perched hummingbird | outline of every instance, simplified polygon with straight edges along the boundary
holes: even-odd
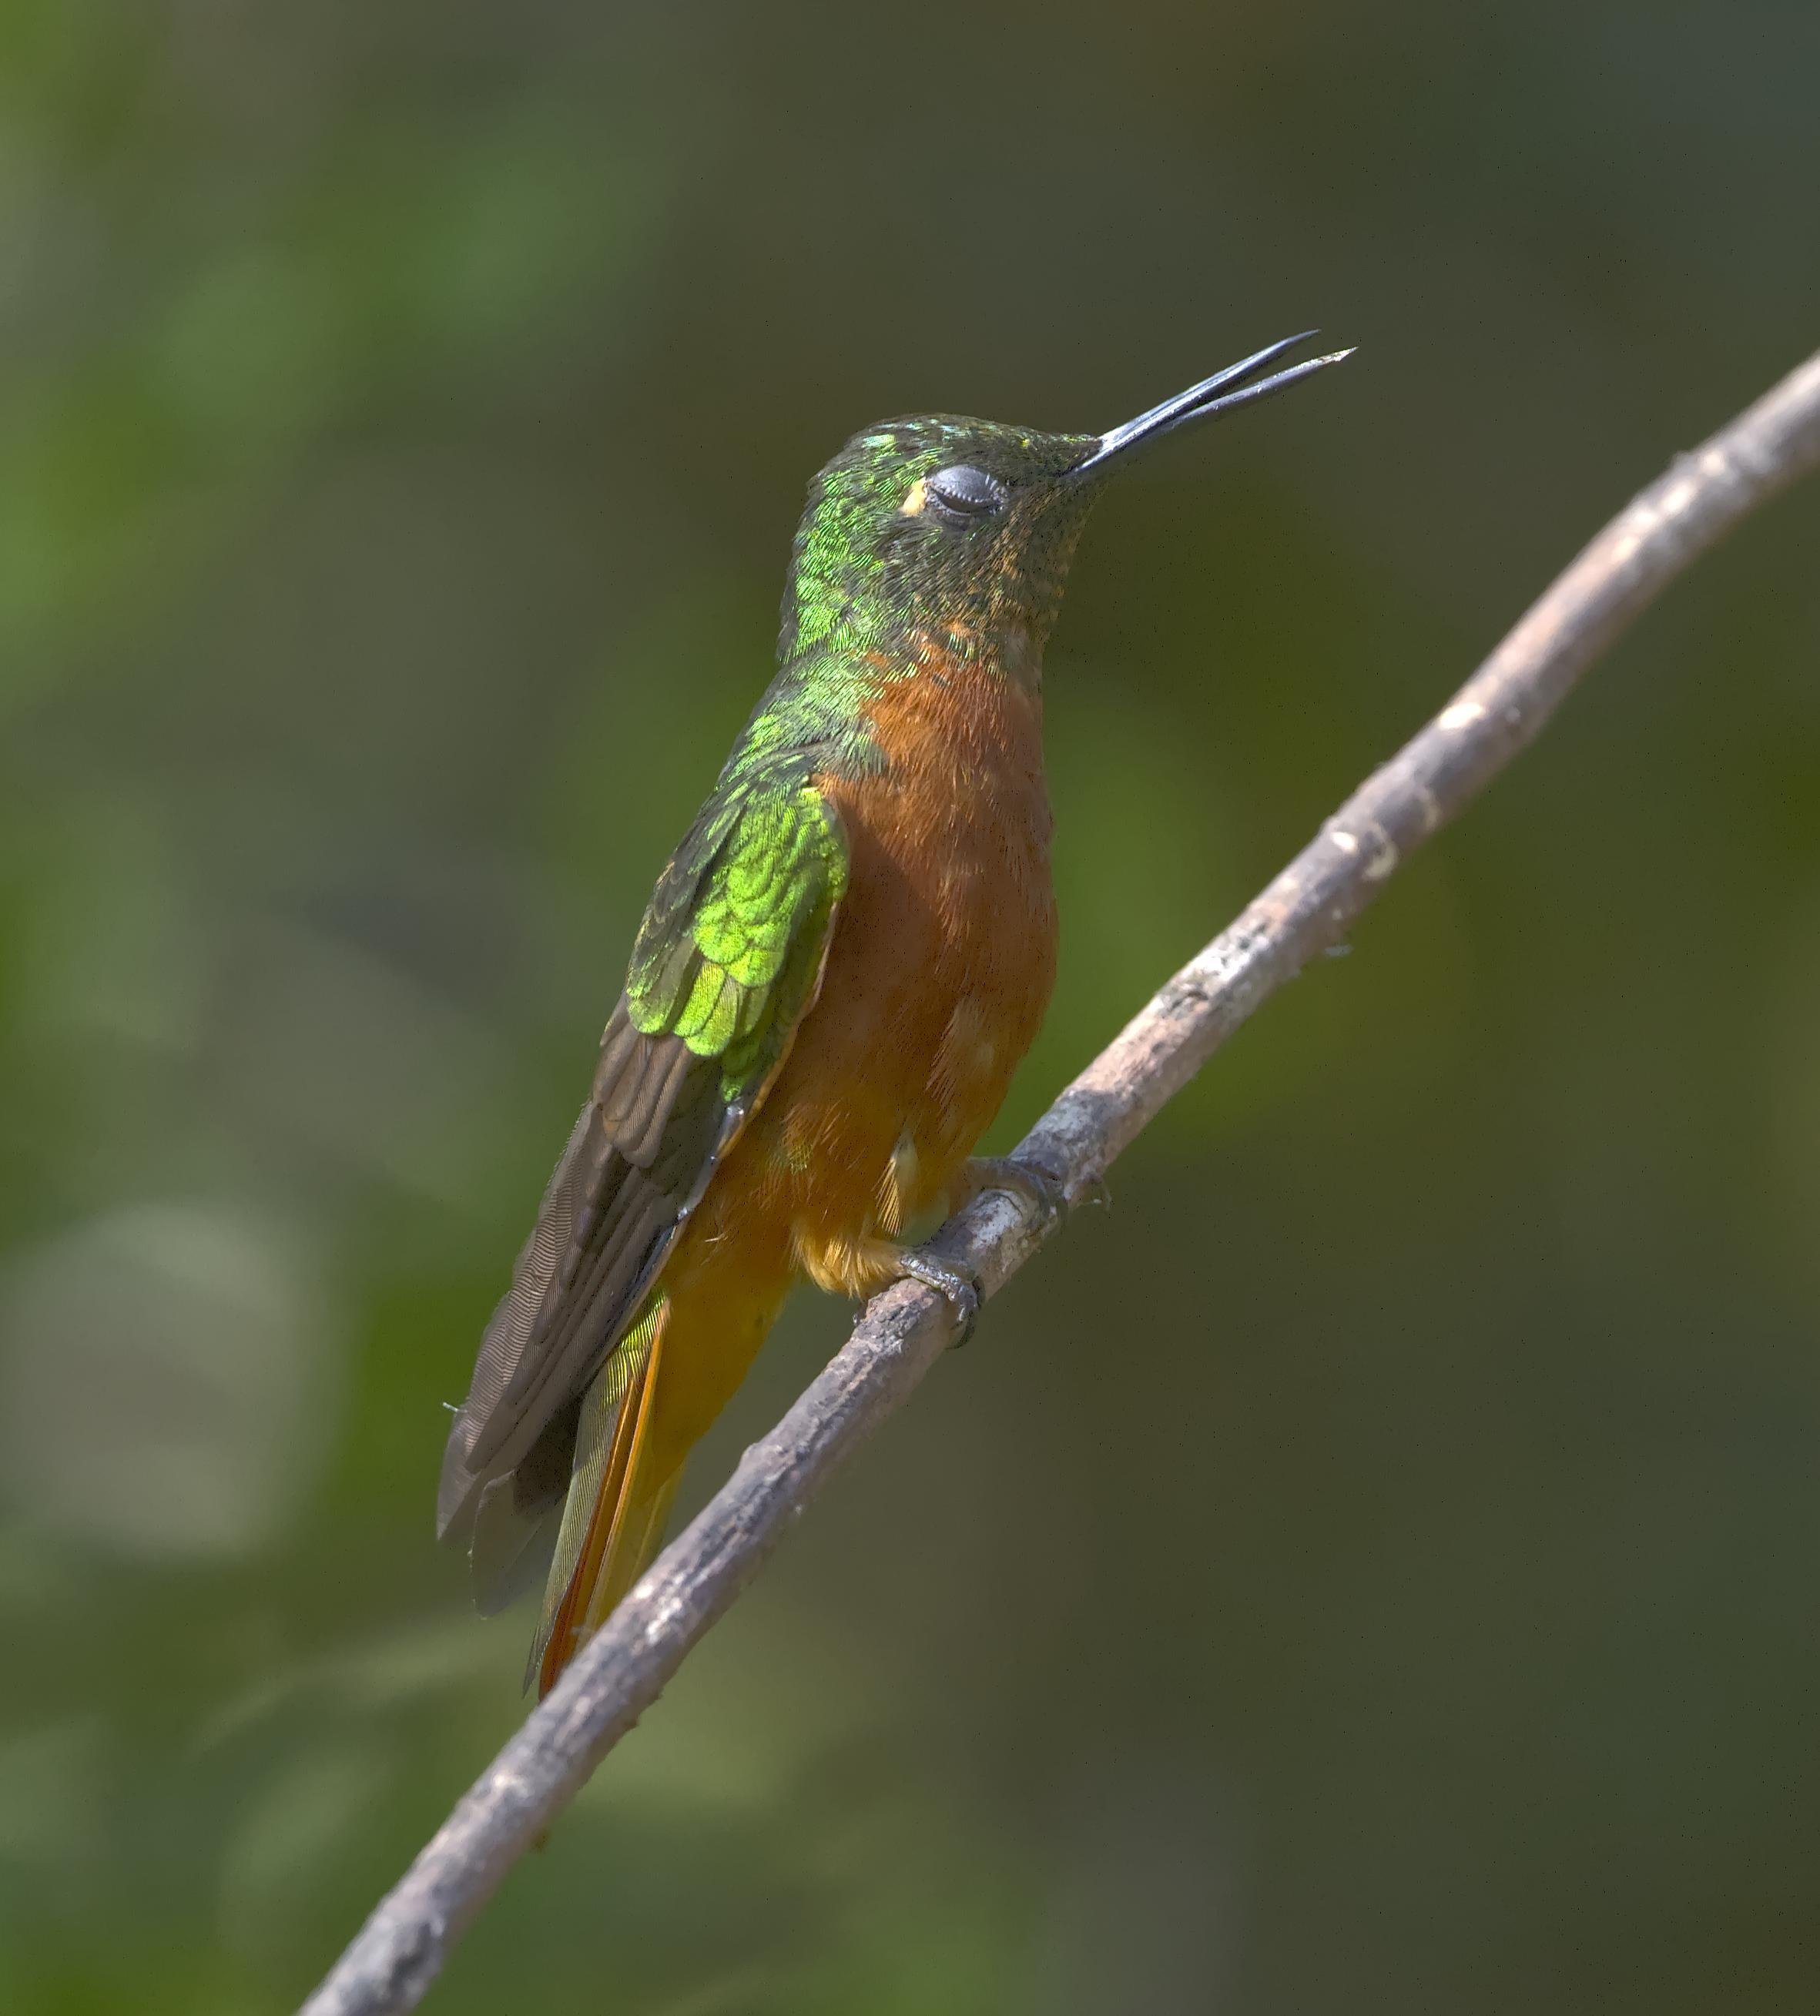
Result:
[[[1350,354],[1317,357],[1265,375],[1299,337],[1274,344],[1104,435],[1054,434],[942,415],[887,421],[856,435],[816,478],[795,542],[775,676],[651,898],[585,1104],[481,1345],[470,1389],[451,1430],[439,1492],[438,1530],[469,1545],[478,1605],[496,1610],[550,1560],[532,1666],[544,1692],[654,1556],[686,1456],[741,1381],[795,1280],[859,1298],[908,1273],[939,1289],[970,1323],[977,1287],[899,1243],[907,1223],[942,1198],[954,1207],[982,1187],[1041,1186],[1011,1166],[968,1160],[1042,1021],[1054,977],[1057,931],[1040,736],[1042,658],[1078,535],[1105,477],[1164,434],[1274,393]]]

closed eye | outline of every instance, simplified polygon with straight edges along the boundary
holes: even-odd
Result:
[[[946,517],[956,521],[977,520],[997,511],[1006,500],[1006,487],[990,473],[970,465],[957,465],[937,471],[925,480],[926,496]]]

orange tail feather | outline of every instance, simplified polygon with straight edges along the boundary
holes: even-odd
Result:
[[[578,1438],[578,1458],[546,1603],[545,1625],[532,1654],[540,1696],[548,1692],[576,1650],[604,1619],[655,1553],[677,1478],[657,1474],[650,1460],[652,1421],[669,1312],[667,1301],[661,1299],[596,1377],[596,1384],[585,1399]],[[571,1539],[571,1521],[586,1520],[578,1544]],[[625,1367],[614,1362],[625,1353]]]
[[[661,1291],[604,1364],[582,1403],[571,1481],[546,1591],[544,1625],[532,1651],[530,1671],[546,1694],[577,1649],[599,1628],[655,1555],[686,1456],[742,1379],[780,1305],[789,1279],[784,1264],[758,1269],[727,1244],[708,1244],[680,1252]]]

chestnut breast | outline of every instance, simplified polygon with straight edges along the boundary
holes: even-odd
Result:
[[[872,776],[817,780],[842,815],[852,850],[848,892],[834,934],[820,996],[798,1039],[795,1054],[827,1064],[847,1090],[839,1156],[857,1177],[894,1154],[911,1172],[906,1205],[918,1209],[942,1191],[994,1114],[1043,1016],[1055,976],[1056,920],[1048,855],[1051,818],[1041,769],[1040,698],[1033,690],[984,664],[932,654],[918,675],[892,682],[869,706],[868,725],[885,761]]]

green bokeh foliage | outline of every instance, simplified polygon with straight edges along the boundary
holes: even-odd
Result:
[[[1063,977],[1003,1142],[1447,689],[1621,499],[1813,345],[1820,26],[1812,9],[1754,0],[1562,4],[852,9],[7,0],[0,8],[0,2006],[33,2015],[271,2016],[290,2007],[516,1719],[524,1621],[476,1622],[429,1526],[443,1421],[575,1103],[644,895],[766,674],[784,556],[808,474],[857,425],[924,408],[1099,428],[1260,343],[1315,321],[1361,351],[1342,373],[1156,457],[1100,507],[1049,663]],[[1755,524],[1637,630],[1537,751],[1224,1056],[1119,1168],[1115,1212],[1079,1222],[831,1495],[472,1935],[434,2007],[802,2014],[1807,2011],[1820,1934],[1820,498]],[[831,1345],[844,1312],[801,1301],[691,1477],[697,1500]]]

